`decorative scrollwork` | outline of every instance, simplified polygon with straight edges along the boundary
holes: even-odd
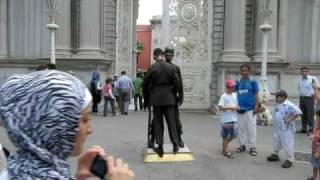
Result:
[[[189,3],[184,4],[182,8],[181,15],[182,19],[187,22],[191,22],[195,20],[197,16],[197,10],[196,6],[192,3],[188,2]]]
[[[171,0],[169,5],[170,13],[169,11],[170,16],[177,16],[178,14],[178,0]]]

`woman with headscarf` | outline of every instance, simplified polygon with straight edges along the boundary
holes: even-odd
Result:
[[[93,71],[91,78],[90,85],[90,90],[93,98],[92,101],[93,105],[92,106],[92,112],[97,113],[99,112],[98,107],[98,106],[101,101],[102,91],[102,87],[100,81],[100,71],[98,66],[97,69],[98,70]]]
[[[10,78],[0,87],[0,113],[3,124],[11,141],[17,147],[17,153],[8,157],[6,170],[0,174],[0,180],[10,179],[15,180],[64,180],[75,179],[71,174],[69,165],[66,160],[70,156],[77,156],[81,153],[86,136],[92,132],[91,125],[91,104],[92,98],[89,91],[80,80],[69,74],[53,70],[47,71],[40,71],[25,75],[17,75]],[[76,174],[76,179],[81,180],[94,176],[89,170],[94,158],[98,155],[105,157],[105,153],[103,149],[99,147],[93,147],[87,151],[79,158],[78,167]],[[123,180],[132,179],[134,175],[127,165],[123,163],[121,159],[114,160],[110,155],[107,159],[107,166],[109,170],[107,175],[109,179],[116,180]]]

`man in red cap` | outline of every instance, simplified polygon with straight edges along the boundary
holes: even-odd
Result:
[[[220,120],[221,126],[221,136],[223,140],[223,155],[229,158],[233,158],[234,157],[230,151],[229,150],[228,146],[231,141],[237,137],[237,131],[238,133],[237,126],[238,128],[237,122],[237,118],[238,102],[236,93],[234,91],[236,83],[234,80],[227,80],[225,84],[226,86],[226,91],[220,98],[219,104],[219,108],[222,113]]]

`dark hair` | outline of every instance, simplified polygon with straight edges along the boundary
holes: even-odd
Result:
[[[320,107],[316,112],[315,114],[320,117]]]
[[[300,71],[306,70],[309,71],[309,68],[306,66],[304,66],[300,68]]]
[[[276,97],[282,97],[286,99],[288,98],[287,95],[288,94],[278,94],[280,95],[276,95]]]
[[[51,70],[56,69],[56,65],[52,63],[50,63],[45,66],[49,67],[47,68]]]
[[[48,67],[45,65],[39,65],[36,69],[36,71],[46,70]]]
[[[142,76],[142,72],[138,72],[137,75],[137,77],[141,78]]]
[[[246,64],[242,64],[240,67],[240,70],[244,68],[247,68],[250,72],[251,70],[251,66],[249,64],[245,63]]]
[[[153,56],[163,55],[165,53],[161,50],[163,49],[157,48],[156,47],[153,51]]]
[[[170,53],[174,54],[174,49],[170,47],[166,47],[164,51],[165,55],[166,53]]]
[[[113,79],[112,81],[112,78],[107,78],[105,81],[105,83],[112,83]]]
[[[126,73],[126,71],[121,71],[121,75],[125,75]]]

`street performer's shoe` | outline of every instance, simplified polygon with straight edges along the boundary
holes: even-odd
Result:
[[[184,146],[185,146],[183,141],[181,137],[180,136],[178,144],[180,148],[184,148]]]
[[[162,158],[164,153],[163,145],[161,144],[162,145],[158,144],[160,145],[156,148],[154,148],[154,150],[159,156],[160,157]]]
[[[173,146],[173,153],[175,154],[179,151],[179,147],[177,143],[174,143]]]

